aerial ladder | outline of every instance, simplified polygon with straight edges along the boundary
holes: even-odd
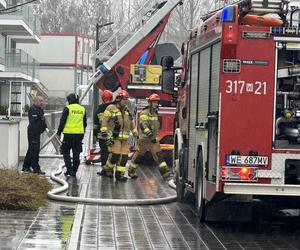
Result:
[[[89,80],[88,86],[81,96],[80,103],[94,84],[98,84],[99,88],[103,89],[115,90],[119,87],[125,89],[127,83],[122,80],[128,78],[129,70],[129,66],[132,62],[136,62],[144,52],[150,48],[154,48],[158,41],[167,23],[170,14],[173,9],[183,1],[181,0],[147,0],[137,12],[117,31],[95,52],[94,57],[95,63],[100,62],[94,73]],[[153,56],[154,50],[150,49],[148,57]]]

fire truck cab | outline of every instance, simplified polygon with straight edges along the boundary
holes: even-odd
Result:
[[[178,94],[177,117],[174,141],[174,166],[176,173],[175,177],[178,199],[182,200],[185,193],[191,193],[194,198],[194,203],[202,219],[205,218],[205,209],[207,202],[212,201],[216,195],[241,195],[279,197],[300,197],[300,56],[299,9],[288,5],[287,1],[276,0],[258,1],[245,0],[226,7],[206,17],[202,25],[191,32],[190,37],[182,46],[183,68]],[[167,76],[163,85],[169,90]]]

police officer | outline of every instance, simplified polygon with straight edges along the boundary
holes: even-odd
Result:
[[[125,181],[128,179],[124,175],[126,171],[126,164],[128,159],[129,147],[128,141],[130,132],[132,132],[135,136],[137,133],[133,119],[129,112],[127,108],[127,102],[129,95],[127,91],[123,90],[118,90],[116,93],[115,103],[108,106],[105,111],[103,115],[102,125],[101,130],[102,134],[106,137],[107,144],[109,147],[109,156],[105,166],[105,174],[110,177],[113,177],[113,171],[116,166],[115,177],[117,181]]]
[[[101,126],[104,112],[107,107],[112,103],[113,99],[113,94],[112,92],[108,90],[104,90],[101,97],[102,98],[102,102],[99,106],[95,114],[94,118],[95,128],[94,126],[95,134],[99,142],[101,158],[101,163],[102,169],[96,173],[103,176],[105,173],[104,167],[108,158],[108,154],[109,154],[108,150],[108,146],[106,144],[106,138],[102,136],[102,134],[100,131]]]
[[[159,170],[163,178],[168,178],[171,173],[163,157],[163,154],[160,147],[160,144],[157,138],[157,133],[159,128],[158,111],[159,104],[160,98],[157,94],[151,94],[148,99],[148,105],[140,114],[138,148],[136,152],[135,152],[129,165],[128,174],[133,180],[138,177],[136,174],[136,170],[138,166],[137,164],[147,151],[150,151],[155,162],[157,162],[159,166]]]
[[[62,151],[66,168],[67,168],[66,175],[75,176],[79,166],[80,162],[79,157],[82,150],[82,142],[87,124],[85,108],[79,104],[79,96],[72,93],[67,96],[67,100],[69,104],[68,106],[64,108],[58,129],[57,134],[59,137],[63,133],[64,135],[62,143]],[[73,158],[71,162],[70,150],[72,150]]]
[[[31,172],[30,166],[32,168],[34,173],[41,174],[46,174],[41,169],[39,163],[40,140],[40,136],[45,130],[47,126],[46,126],[44,114],[42,107],[43,103],[43,97],[37,95],[33,100],[33,104],[30,108],[28,113],[29,123],[27,131],[28,141],[28,149],[24,161],[22,171]]]

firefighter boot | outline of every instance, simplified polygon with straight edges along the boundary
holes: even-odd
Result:
[[[127,181],[127,177],[123,176],[125,175],[126,167],[121,166],[117,166],[115,174],[115,177],[117,181]]]
[[[164,161],[160,163],[159,166],[159,170],[163,178],[164,180],[165,178],[165,180],[169,178],[171,174],[171,172],[168,167],[166,163],[166,161],[165,163]]]
[[[106,164],[103,168],[101,172],[102,173],[103,171],[103,175],[104,175],[110,178],[113,178],[113,174],[114,164],[113,164],[108,160]]]
[[[106,175],[106,172],[104,167],[106,166],[104,166],[102,169],[97,172],[97,175],[103,176]]]
[[[120,171],[116,171],[115,173],[115,177],[117,181],[127,181],[127,177],[126,177],[123,175],[122,174]]]
[[[131,162],[128,169],[128,176],[132,179],[137,179],[138,177],[136,174],[137,165]]]

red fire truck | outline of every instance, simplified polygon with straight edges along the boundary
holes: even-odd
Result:
[[[226,7],[207,17],[201,26],[191,32],[189,40],[182,45],[183,67],[178,94],[177,119],[175,134],[174,165],[176,172],[176,186],[179,201],[187,193],[192,194],[196,208],[203,220],[206,204],[218,195],[225,197],[229,195],[245,195],[264,196],[269,198],[284,197],[300,197],[300,51],[299,8],[289,8],[287,1],[273,0],[266,1],[246,0]],[[170,70],[163,75],[163,88],[170,91],[172,87]]]

